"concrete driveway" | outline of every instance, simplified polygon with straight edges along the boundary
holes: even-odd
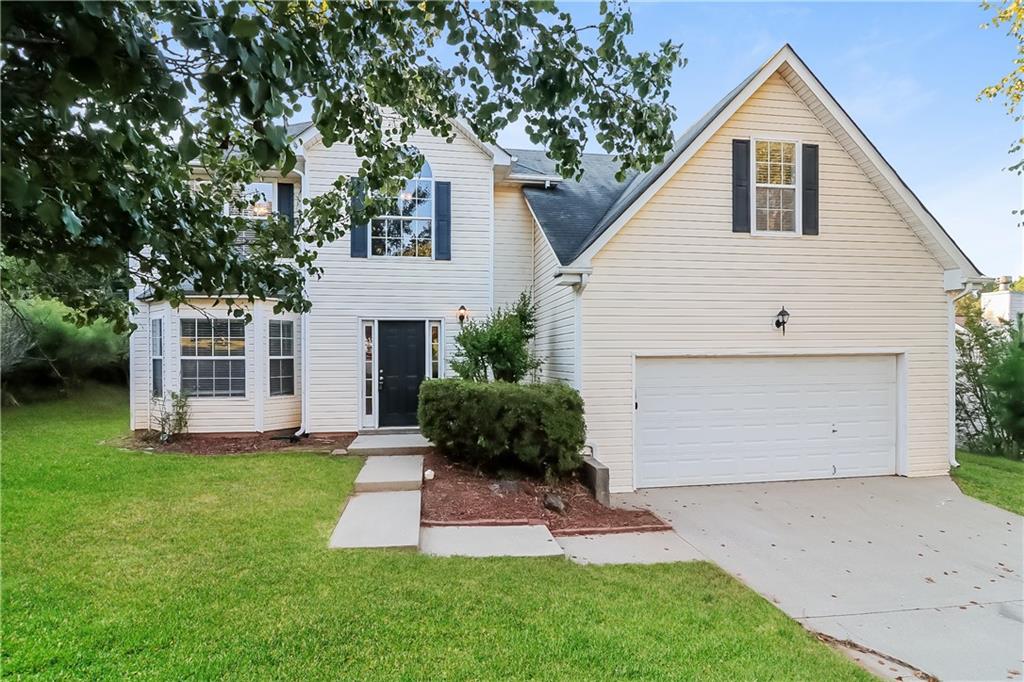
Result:
[[[647,507],[672,524],[679,534],[705,556],[746,583],[810,629],[887,654],[944,680],[1020,680],[1024,650],[1024,581],[1024,519],[963,495],[948,477],[918,479],[883,477],[837,480],[651,489],[614,497],[613,504]]]

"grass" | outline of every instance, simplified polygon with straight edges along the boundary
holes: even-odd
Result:
[[[127,421],[124,393],[96,389],[75,399],[3,410],[3,505],[2,664],[5,676],[48,678],[110,678],[493,679],[500,678],[593,679],[620,677],[652,679],[869,679],[867,673],[819,642],[763,599],[708,563],[651,566],[583,567],[555,559],[441,559],[401,552],[327,550],[326,541],[360,464],[352,459],[300,454],[205,457],[127,452],[98,442],[122,433]]]
[[[1024,515],[1024,462],[1012,460],[1003,457],[975,454],[961,451],[956,454],[961,466],[953,471],[953,477],[964,493],[988,503],[1018,514]]]

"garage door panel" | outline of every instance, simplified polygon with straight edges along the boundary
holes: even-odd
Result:
[[[894,356],[835,356],[827,357],[743,358],[642,358],[637,361],[637,478],[639,487],[893,474],[895,470],[896,412],[896,361]]]

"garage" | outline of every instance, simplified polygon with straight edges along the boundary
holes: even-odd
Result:
[[[726,357],[681,358],[677,357],[636,358],[636,487],[652,487],[889,475],[896,473],[898,407],[897,394],[897,355],[852,355],[842,356]]]

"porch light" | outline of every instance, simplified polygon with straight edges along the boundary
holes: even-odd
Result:
[[[463,305],[458,308],[457,314],[457,318],[460,325],[464,324],[465,321],[468,317],[468,312],[467,308]]]
[[[776,316],[775,327],[782,330],[782,334],[785,335],[785,328],[788,321],[790,317],[790,313],[783,306]]]

